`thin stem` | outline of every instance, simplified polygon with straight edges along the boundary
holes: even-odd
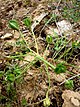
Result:
[[[46,94],[46,98],[48,98],[48,94],[50,87],[50,77],[48,69],[48,65],[46,63],[45,66],[46,68],[45,69],[47,73],[48,77],[48,84],[49,82],[48,90]]]
[[[27,67],[24,67],[26,68],[22,71],[24,72],[21,72],[21,74],[15,78],[15,80],[21,77],[23,73],[24,75],[25,71],[26,73],[27,71],[31,66],[37,62],[36,57],[34,60],[27,65]]]
[[[36,57],[48,65],[53,69],[57,68],[54,66],[42,57],[39,55],[36,56]]]
[[[41,30],[39,36],[40,37],[42,32],[44,29],[53,18],[53,15],[45,24]]]
[[[69,48],[57,59],[59,60],[66,54],[70,51],[71,48]],[[67,61],[66,60],[66,62],[67,62]]]
[[[61,51],[71,40],[71,39],[67,42],[66,42],[56,54],[56,55],[52,57],[55,58]]]
[[[48,44],[43,55],[43,59],[46,55],[46,51],[48,50],[49,44]]]
[[[42,57],[38,54],[32,50],[31,49],[30,50],[35,53],[29,53],[38,59],[44,62],[45,63],[53,69],[57,68],[54,66]],[[22,56],[26,56],[27,54],[26,55],[22,55],[14,56],[5,56],[8,58],[14,58]]]
[[[27,104],[26,107],[27,107],[30,106],[28,107],[35,105],[36,105],[44,101],[46,99],[43,99],[38,102],[30,104]]]
[[[23,39],[27,46],[27,43],[24,37],[24,36],[20,30],[19,31],[20,35],[22,39]]]
[[[26,72],[26,70],[27,69],[29,69],[31,65],[32,66],[35,62],[37,60],[41,60],[42,61],[53,69],[57,68],[54,66],[42,57],[35,52],[33,53],[29,53],[35,57],[35,58],[26,68],[26,69],[24,69],[24,71],[17,77],[16,78],[16,79],[20,77],[20,75]],[[7,58],[12,58],[21,57],[21,55],[17,55],[19,56],[9,56],[11,57],[7,56]],[[26,56],[27,54],[26,55],[22,55],[22,56]]]
[[[62,83],[58,84],[61,85],[65,83],[67,81],[75,78],[79,76],[80,76],[80,74],[78,74],[76,75],[71,77],[66,80],[65,79]]]
[[[50,89],[50,77],[48,69],[48,65],[46,64],[45,63],[46,68],[46,72],[47,72],[49,85],[48,90]]]
[[[39,54],[38,50],[38,46],[36,38],[34,33],[33,30],[31,30],[32,32],[33,37],[35,41],[35,43],[37,54]]]

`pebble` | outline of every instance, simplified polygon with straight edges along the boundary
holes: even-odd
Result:
[[[75,105],[73,106],[79,107],[80,107],[79,104],[80,106],[80,104],[79,100],[73,97],[71,99],[71,103]]]
[[[7,33],[1,37],[1,39],[5,39],[10,38],[13,36],[11,33]]]

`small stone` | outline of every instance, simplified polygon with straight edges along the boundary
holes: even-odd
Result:
[[[11,33],[7,33],[0,38],[2,39],[7,39],[12,37],[13,35]]]
[[[58,82],[63,82],[65,79],[65,75],[63,74],[54,74],[54,79]]]
[[[79,107],[80,103],[79,100],[73,97],[71,99],[71,103],[75,105],[73,106]]]
[[[67,32],[68,33],[72,31],[72,27],[71,23],[65,20],[61,20],[63,21],[57,22],[57,26],[58,26],[61,33]]]
[[[62,95],[62,99],[64,99],[64,103],[63,103],[62,107],[80,107],[80,96],[79,92],[75,92],[70,90],[65,90]]]
[[[19,39],[20,35],[21,34],[17,31],[15,31],[14,34],[14,39]]]

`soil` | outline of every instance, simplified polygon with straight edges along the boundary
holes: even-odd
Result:
[[[50,99],[50,103],[51,103],[49,107],[80,107],[80,44],[79,47],[73,50],[69,49],[71,50],[67,53],[71,53],[72,52],[71,56],[69,54],[65,55],[67,57],[60,57],[64,52],[66,48],[70,48],[73,42],[76,41],[80,43],[80,21],[79,19],[76,23],[71,19],[63,18],[62,14],[63,9],[67,4],[71,9],[73,6],[72,2],[65,3],[67,2],[60,2],[58,6],[58,2],[54,2],[45,0],[0,0],[0,72],[3,72],[3,77],[0,76],[0,107],[44,107],[43,105],[43,101],[46,97],[47,90],[48,92],[48,96]],[[46,71],[45,64],[40,60],[36,60],[32,67],[31,65],[26,71],[18,80],[11,84],[11,86],[10,87],[9,82],[5,82],[6,80],[7,70],[14,69],[16,64],[18,64],[22,70],[30,63],[36,58],[29,53],[26,57],[25,55],[24,60],[19,59],[11,59],[6,56],[14,55],[18,55],[20,53],[26,53],[26,46],[17,46],[13,45],[18,41],[20,35],[18,31],[15,31],[8,27],[9,20],[10,20],[14,19],[18,21],[20,26],[20,29],[24,35],[25,39],[32,50],[36,52],[35,42],[31,32],[30,31],[23,23],[23,19],[27,18],[25,17],[30,17],[34,33],[36,37],[37,41],[39,54],[46,60],[50,63],[56,67],[57,64],[63,62],[67,69],[67,72],[58,74],[57,75],[51,67],[48,67],[49,74],[50,78],[50,87],[48,91],[49,83],[48,76],[48,75]],[[66,32],[68,36],[66,36],[67,40],[71,40],[67,46],[67,47],[62,49],[59,54],[55,56],[54,54],[56,50],[52,48],[54,47],[55,49],[55,44],[50,44],[47,51],[46,48],[47,44],[46,40],[46,36],[53,33],[51,29],[53,29],[51,28],[57,29],[58,36],[62,37],[65,31]],[[62,31],[62,33],[59,32],[57,28],[58,23],[56,22],[61,22],[63,19],[66,24],[65,20],[68,21],[68,25],[70,24],[67,29],[68,29],[68,33],[64,28],[64,32],[63,30],[63,26],[60,30]],[[74,85],[71,89],[67,89],[65,86],[65,81],[74,76],[76,77],[72,78]],[[51,15],[51,14],[56,13],[58,17],[55,22],[54,20],[45,26],[45,22],[50,19]],[[39,23],[35,23],[35,19],[37,21],[38,19]],[[55,37],[52,38],[55,39]],[[79,4],[80,6],[80,1]],[[45,52],[45,57],[44,55]],[[59,60],[57,59],[60,58]]]

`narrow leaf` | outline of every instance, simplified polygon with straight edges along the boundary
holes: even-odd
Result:
[[[19,26],[17,21],[15,20],[10,20],[9,23],[9,27],[15,30],[19,30]]]
[[[28,17],[23,20],[23,21],[25,25],[25,26],[30,27],[31,26],[31,22],[30,17],[29,19]]]

